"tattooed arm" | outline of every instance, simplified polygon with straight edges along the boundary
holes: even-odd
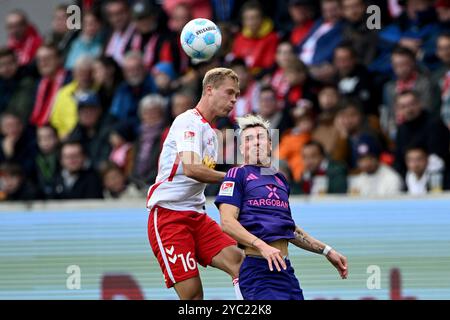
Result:
[[[302,229],[296,225],[295,232],[295,238],[290,240],[290,242],[298,247],[315,253],[322,254],[326,246],[324,243],[314,238],[308,234]],[[326,257],[331,264],[337,269],[340,275],[343,279],[347,278],[348,273],[347,264],[347,258],[332,248],[326,255]]]
[[[326,244],[314,238],[307,233],[302,229],[300,227],[296,226],[295,231],[295,239],[291,239],[290,242],[298,247],[315,253],[322,254]]]

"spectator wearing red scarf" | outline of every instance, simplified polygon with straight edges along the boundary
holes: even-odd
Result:
[[[6,26],[8,34],[7,46],[15,51],[20,65],[25,65],[31,62],[35,55],[37,50],[42,43],[42,39],[34,26],[30,24],[25,13],[20,10],[13,10],[6,16]]]

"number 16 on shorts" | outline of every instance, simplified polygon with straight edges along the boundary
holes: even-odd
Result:
[[[185,254],[174,254],[174,246],[171,246],[171,248],[165,248],[166,252],[168,255],[168,259],[170,263],[175,264],[176,264],[177,260],[181,260],[183,267],[185,272],[188,272],[190,270],[195,270],[197,265],[195,259],[191,257],[191,253],[190,251]]]

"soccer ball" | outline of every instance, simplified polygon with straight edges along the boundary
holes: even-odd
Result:
[[[222,39],[220,31],[216,24],[207,19],[202,18],[198,18],[190,21],[184,26],[180,36],[181,45],[185,53],[190,57],[199,61],[205,61],[210,59],[217,51],[220,48]]]

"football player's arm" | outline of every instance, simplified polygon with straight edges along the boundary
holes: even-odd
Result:
[[[221,183],[226,173],[214,170],[203,164],[201,160],[199,155],[195,152],[191,151],[184,151],[179,153],[180,159],[182,163],[183,169],[184,174],[188,177],[196,180],[203,183]]]
[[[294,235],[295,233],[295,238],[290,240],[290,242],[300,248],[319,254],[323,254],[325,249],[327,245],[311,236],[307,233],[301,228],[296,225]],[[327,252],[326,257],[336,268],[343,279],[347,277],[348,272],[347,265],[347,258],[335,250],[332,249]]]
[[[286,269],[286,265],[283,258],[281,256],[280,250],[269,245],[254,235],[249,232],[242,226],[238,220],[239,212],[239,208],[233,205],[225,203],[221,203],[219,206],[219,210],[221,219],[221,224],[222,230],[238,242],[246,247],[252,247],[257,249],[261,252],[262,256],[268,260],[270,270],[273,271],[273,264],[279,272],[281,270],[280,266],[284,269]]]

